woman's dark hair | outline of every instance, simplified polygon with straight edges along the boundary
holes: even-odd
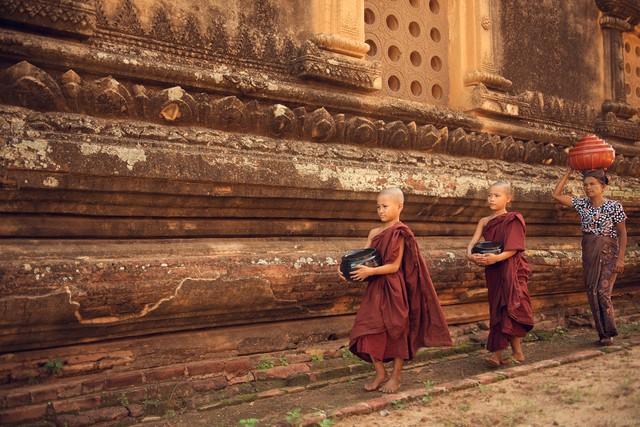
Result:
[[[608,185],[609,181],[605,171],[602,169],[594,169],[596,170],[592,170],[584,171],[582,172],[583,178],[583,180],[589,177],[592,177],[599,181],[600,183],[604,185]]]

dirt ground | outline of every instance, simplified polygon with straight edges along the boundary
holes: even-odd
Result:
[[[445,426],[458,427],[475,426],[554,426],[607,427],[640,426],[640,347],[630,349],[577,363],[544,370],[519,378],[510,379],[472,389],[426,399],[422,402],[364,416],[351,417],[335,423],[334,427],[355,427],[370,426],[374,427]]]

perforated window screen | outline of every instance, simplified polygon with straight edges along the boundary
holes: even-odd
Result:
[[[625,87],[626,99],[629,104],[635,107],[640,107],[640,38],[637,34],[627,32],[623,34],[624,48],[624,60],[625,82]]]
[[[427,103],[446,104],[448,99],[448,47],[447,0],[365,0],[365,42],[370,45],[369,58],[382,61],[382,94]]]

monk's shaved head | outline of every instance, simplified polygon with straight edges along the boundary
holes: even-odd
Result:
[[[505,181],[495,181],[491,186],[492,188],[495,187],[502,189],[509,197],[513,197],[514,193],[512,187],[510,183]]]
[[[399,188],[395,187],[391,187],[389,188],[383,189],[383,190],[379,192],[378,196],[386,196],[390,197],[395,201],[401,205],[405,204],[404,203],[404,197],[403,193]]]

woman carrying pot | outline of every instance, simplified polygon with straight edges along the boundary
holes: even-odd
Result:
[[[563,190],[573,170],[569,169],[556,185],[552,197],[561,204],[575,209],[580,216],[582,233],[582,255],[585,284],[590,305],[600,339],[600,345],[611,345],[617,333],[611,296],[613,287],[618,273],[622,273],[624,268],[624,259],[627,237],[625,224],[626,216],[622,206],[619,202],[605,198],[605,191],[609,181],[604,169],[587,170],[582,172],[585,197],[575,197],[564,195]]]

